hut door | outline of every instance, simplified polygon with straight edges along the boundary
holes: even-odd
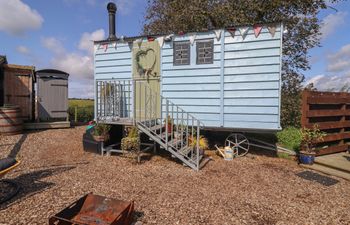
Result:
[[[41,77],[38,82],[39,82],[38,93],[38,111],[40,120],[45,121],[52,119],[63,118],[67,118],[68,104],[67,100],[68,98],[68,81],[63,79],[54,79]]]
[[[133,79],[135,82],[135,107],[134,107],[136,119],[145,120],[159,118],[160,116],[160,48],[158,43],[156,40],[151,42],[133,43]]]

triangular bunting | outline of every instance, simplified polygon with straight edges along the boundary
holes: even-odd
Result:
[[[147,37],[148,42],[152,42],[156,39],[154,37],[150,36]]]
[[[163,35],[162,37],[158,37],[157,40],[161,49],[163,46],[165,37]]]
[[[239,30],[240,33],[243,39],[244,39],[248,32],[249,28],[250,27],[240,27]]]
[[[196,34],[195,33],[191,33],[189,37],[190,43],[192,45],[193,45],[196,37]]]
[[[236,28],[228,28],[227,30],[231,35],[233,39],[235,35]]]
[[[113,45],[114,48],[117,49],[117,42],[114,42]]]
[[[256,39],[258,37],[262,29],[262,25],[258,24],[256,24],[255,26],[254,24],[253,30],[254,28],[254,32]]]
[[[137,39],[133,42],[138,45],[138,48],[140,48],[142,43],[142,38],[138,38],[140,39]]]
[[[221,36],[222,30],[214,30],[215,35],[218,41],[220,40]]]
[[[274,37],[276,30],[276,25],[274,24],[272,25],[268,25],[267,28],[269,31],[272,37]]]
[[[171,41],[174,35],[175,34],[171,34],[166,36],[165,36],[164,40],[167,41]]]
[[[107,51],[108,47],[108,43],[104,44],[103,43],[103,48],[105,52]]]
[[[99,46],[98,45],[94,45],[94,53],[96,53],[99,48]]]

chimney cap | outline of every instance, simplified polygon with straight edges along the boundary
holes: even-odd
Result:
[[[111,2],[109,2],[107,6],[107,9],[109,13],[115,13],[117,11],[117,7],[115,3]]]

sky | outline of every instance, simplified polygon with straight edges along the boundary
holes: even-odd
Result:
[[[92,40],[100,40],[108,37],[108,17],[106,7],[108,0],[0,0],[0,55],[6,55],[9,64],[34,65],[37,70],[47,68],[59,69],[69,73],[69,97],[88,98],[93,98],[93,45]],[[312,82],[319,90],[338,90],[343,86],[350,83],[350,2],[345,1],[331,6],[338,10],[328,9],[321,12],[319,17],[322,21],[322,28],[321,47],[316,47],[310,51],[311,69],[304,72],[306,79],[305,84]],[[116,20],[117,35],[132,36],[140,34],[147,4],[147,0],[114,0],[118,8]]]

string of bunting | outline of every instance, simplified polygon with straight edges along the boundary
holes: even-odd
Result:
[[[147,36],[147,40],[148,42],[152,42],[156,40],[158,41],[160,47],[162,48],[165,42],[168,42],[172,40],[174,36],[174,34],[169,34],[171,35],[157,37],[151,36]],[[238,29],[234,27],[230,27],[226,29],[230,34],[234,39],[237,29],[244,40],[248,33],[250,28],[249,26],[244,26],[246,27],[239,27]],[[253,26],[253,31],[256,38],[260,35],[263,28],[263,24],[256,24],[254,25]],[[277,28],[276,24],[270,24],[266,26],[266,27],[272,37],[274,37],[276,32]],[[193,45],[196,39],[197,35],[195,32],[190,32],[192,33],[188,33],[190,44]],[[106,52],[108,48],[108,43],[103,43],[98,46],[94,46],[94,50],[95,52],[102,48]],[[218,41],[221,39],[223,29],[218,29],[213,31],[215,35],[215,36]],[[140,48],[143,41],[142,37],[137,39],[133,41],[138,45],[139,49]],[[117,44],[116,42],[111,45],[116,49],[117,48]],[[177,34],[180,35],[185,35],[185,32],[182,31]],[[122,36],[120,40],[124,41],[125,37]]]

